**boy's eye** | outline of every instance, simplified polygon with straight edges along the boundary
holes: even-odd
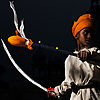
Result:
[[[90,33],[91,36],[93,36],[93,32],[91,31],[84,31],[83,33],[84,35],[88,35]]]
[[[83,33],[86,35],[89,33],[86,31]]]

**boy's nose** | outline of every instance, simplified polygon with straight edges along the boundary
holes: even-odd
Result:
[[[87,38],[91,38],[91,34],[89,32],[87,35]]]

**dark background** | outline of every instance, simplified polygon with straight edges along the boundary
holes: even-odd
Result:
[[[92,15],[96,18],[97,22],[97,29],[95,41],[94,45],[98,47],[100,47],[99,45],[100,41],[99,36],[99,28],[100,16],[99,12],[100,12],[99,0],[17,0],[14,3],[18,17],[19,22],[19,26],[21,20],[24,19],[25,31],[24,29],[27,38],[32,38],[33,42],[38,43],[39,40],[41,40],[43,44],[55,47],[57,46],[61,49],[72,52],[76,46],[75,41],[72,35],[71,30],[72,25],[74,20],[75,20],[81,15],[85,13],[92,13]],[[11,45],[7,42],[7,38],[10,36],[15,34],[15,27],[13,21],[13,14],[12,10],[9,5],[9,1],[7,0],[2,0],[0,3],[0,34],[7,46],[11,54],[15,60],[18,65],[31,77],[36,81],[48,88],[49,87],[55,87],[55,86],[60,84],[64,79],[64,62],[67,55],[65,54],[60,53],[52,51],[34,47],[35,48],[31,51],[26,48],[23,48],[15,47]],[[13,100],[17,99],[22,100],[39,100],[54,99],[52,98],[47,98],[47,96],[45,92],[28,82],[14,67],[8,58],[4,50],[3,49],[1,42],[0,45],[0,96],[1,100]],[[70,97],[68,96],[64,98],[67,100]],[[97,5],[96,3],[98,1]]]

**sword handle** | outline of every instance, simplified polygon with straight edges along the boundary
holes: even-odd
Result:
[[[51,90],[54,90],[54,88],[48,88],[47,93],[48,98],[50,94],[53,98],[54,97],[60,99],[60,95],[55,95],[57,94],[53,91]],[[51,91],[49,91],[50,89]]]

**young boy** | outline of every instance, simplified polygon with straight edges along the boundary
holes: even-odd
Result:
[[[96,29],[96,23],[94,19],[92,18],[90,14],[82,14],[84,15],[80,16],[78,20],[74,22],[72,29],[72,33],[76,40],[77,44],[77,48],[74,53],[75,53],[78,55],[76,56],[69,55],[66,59],[65,62],[65,80],[60,84],[62,85],[57,86],[53,89],[47,91],[53,91],[55,94],[50,93],[51,96],[56,97],[62,95],[67,94],[68,90],[70,89],[72,90],[70,100],[100,100],[100,90],[97,85],[93,85],[94,83],[99,82],[100,82],[100,76],[99,78],[100,70],[100,65],[98,61],[97,63],[96,59],[99,60],[100,58],[100,50],[99,50],[95,47],[90,48],[93,41]],[[94,58],[95,60],[93,60]]]

